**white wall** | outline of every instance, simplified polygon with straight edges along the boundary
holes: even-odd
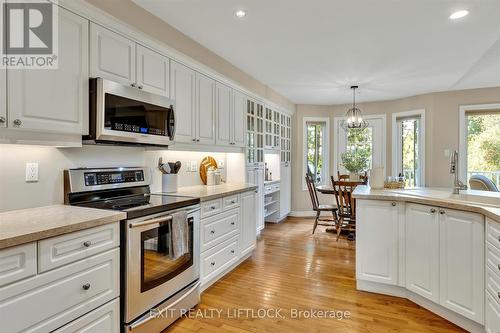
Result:
[[[161,174],[156,168],[158,157],[162,156],[165,161],[173,161],[180,160],[183,165],[179,174],[179,186],[186,186],[202,184],[198,172],[187,172],[186,167],[188,161],[196,161],[198,166],[203,157],[209,155],[226,163],[226,153],[216,153],[161,150],[148,151],[143,148],[107,146],[85,146],[81,148],[59,148],[39,146],[28,146],[0,144],[0,211],[2,211],[63,203],[63,170],[70,168],[85,167],[141,166],[151,167],[153,171],[153,183],[151,187],[152,191],[161,191]],[[229,172],[232,176],[231,181],[244,181],[244,171],[240,174],[237,170],[244,170],[244,153],[232,153],[232,163],[226,168],[232,168]],[[35,183],[25,183],[25,166],[27,162],[39,162],[39,181]]]

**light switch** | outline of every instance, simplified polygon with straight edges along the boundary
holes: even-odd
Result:
[[[37,182],[38,180],[38,163],[34,162],[32,163],[26,163],[26,174],[25,178],[26,182]]]

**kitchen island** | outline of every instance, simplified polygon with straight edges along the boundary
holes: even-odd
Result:
[[[472,332],[499,331],[500,297],[500,194],[467,190],[457,195],[448,190],[421,188],[402,190],[376,190],[366,186],[358,186],[353,194],[357,201],[356,277],[357,289],[407,298],[464,328]]]

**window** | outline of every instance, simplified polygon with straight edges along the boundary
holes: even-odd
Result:
[[[329,123],[328,118],[304,118],[304,177],[306,173],[311,174],[316,184],[328,184],[328,133]]]
[[[368,169],[371,169],[372,165],[373,135],[373,131],[372,127],[368,127],[364,129],[349,129],[347,135],[347,142],[346,151],[355,153],[364,157],[368,159]]]
[[[470,112],[466,113],[467,129],[467,168],[466,172],[467,178],[467,184],[472,175],[482,175],[488,178],[498,187],[500,186],[500,110],[492,110],[494,111],[476,112]]]
[[[425,110],[412,111],[393,114],[393,163],[392,176],[405,176],[405,187],[417,187],[424,186],[424,138]]]

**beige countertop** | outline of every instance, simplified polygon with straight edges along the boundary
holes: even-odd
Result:
[[[476,191],[461,191],[459,195],[453,194],[451,189],[419,188],[409,189],[372,189],[368,186],[357,186],[353,193],[353,197],[358,199],[381,200],[408,202],[424,204],[479,213],[484,215],[495,221],[500,223],[500,193],[496,192]]]
[[[200,185],[185,187],[179,187],[177,192],[173,193],[163,193],[165,194],[172,195],[187,196],[200,198],[200,201],[206,201],[229,195],[234,194],[250,191],[257,189],[257,186],[251,184],[245,183],[236,183],[230,182],[212,186]]]
[[[31,242],[97,226],[122,220],[126,218],[126,214],[122,212],[64,205],[54,205],[35,208],[17,210],[4,212],[0,213],[0,249]]]

